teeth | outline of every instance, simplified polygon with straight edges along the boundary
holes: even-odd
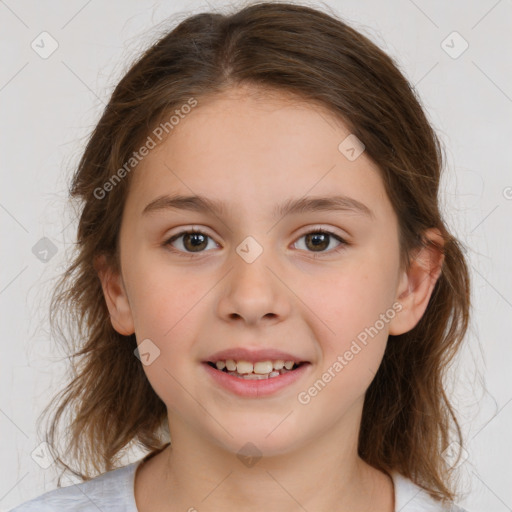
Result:
[[[236,369],[237,373],[242,374],[248,374],[253,372],[253,363],[245,361],[238,361],[236,364]]]
[[[254,373],[259,374],[267,374],[273,371],[273,366],[272,361],[264,361],[262,362],[258,362],[254,364]],[[241,373],[243,372],[238,372]]]
[[[235,371],[231,372],[227,372],[228,374],[242,379],[249,380],[265,380],[270,378],[274,378],[289,371],[283,368],[279,371],[273,371],[268,374],[261,374],[263,375],[253,373],[249,374],[241,375]]]
[[[228,371],[235,371],[237,367],[236,362],[233,360],[227,360],[226,363],[226,367]]]
[[[251,374],[243,375],[242,377],[247,380],[260,380],[267,379],[268,377],[268,375],[261,375],[253,373],[249,373]]]
[[[228,373],[253,380],[255,379],[271,377],[275,377],[292,369],[295,363],[294,361],[277,360],[273,361],[269,360],[253,363],[243,360],[238,361],[232,360],[228,360],[224,361],[218,361],[214,364],[218,370],[227,370]]]

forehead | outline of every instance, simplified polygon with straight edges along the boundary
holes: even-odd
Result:
[[[353,198],[375,203],[386,199],[378,168],[364,152],[352,162],[340,152],[340,144],[350,136],[350,130],[342,121],[325,107],[279,91],[268,91],[246,87],[231,89],[220,94],[197,98],[199,104],[180,120],[166,139],[146,156],[135,169],[129,197],[141,213],[147,203],[163,193],[179,193],[183,195],[200,195],[242,207],[252,205],[256,208],[264,208],[266,203],[272,204],[281,203],[284,196],[325,195],[328,191],[361,196]]]

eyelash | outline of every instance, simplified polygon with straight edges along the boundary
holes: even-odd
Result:
[[[318,252],[310,251],[306,251],[313,254],[313,258],[317,258],[321,257],[325,254],[331,254],[340,252],[350,245],[349,243],[339,236],[331,231],[321,228],[316,228],[301,235],[298,240],[310,234],[323,234],[331,236],[341,243],[339,246],[329,251],[322,251]],[[194,229],[191,229],[182,231],[174,235],[162,244],[163,246],[168,248],[179,256],[184,257],[192,258],[197,254],[208,251],[201,251],[196,253],[192,252],[185,252],[172,247],[171,243],[185,235],[190,234],[201,234],[213,240],[209,235],[200,230]]]

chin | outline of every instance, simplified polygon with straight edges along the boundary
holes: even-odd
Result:
[[[227,451],[240,457],[272,457],[286,454],[294,451],[301,443],[300,438],[304,431],[295,431],[293,425],[286,424],[285,415],[281,415],[277,421],[274,415],[270,416],[267,420],[262,421],[256,417],[252,419],[246,418],[238,424],[236,421],[230,421],[227,428],[232,437],[223,430],[219,438],[220,431],[216,431],[215,443]]]

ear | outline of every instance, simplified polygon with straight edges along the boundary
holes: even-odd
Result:
[[[402,305],[402,309],[393,319],[390,323],[389,335],[398,335],[409,331],[415,327],[425,312],[436,283],[441,274],[444,257],[443,251],[444,241],[440,231],[436,228],[432,228],[425,231],[423,235],[426,245],[418,249],[412,256],[409,269],[403,270],[397,290],[396,300]]]
[[[120,334],[129,336],[135,332],[133,317],[123,281],[120,273],[114,271],[111,266],[107,264],[105,255],[100,255],[95,258],[94,263],[94,267],[101,281],[103,292],[109,312],[112,325],[115,330]]]

